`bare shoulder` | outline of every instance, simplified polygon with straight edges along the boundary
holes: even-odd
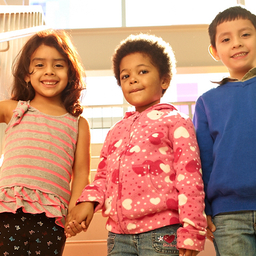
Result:
[[[2,100],[4,101],[0,101],[0,122],[2,123],[6,123],[8,124],[13,114],[13,112],[16,107],[18,102],[14,100]]]
[[[80,116],[79,119],[79,130],[82,129],[89,130],[89,124],[87,120],[82,116]]]
[[[89,143],[90,145],[90,129],[88,121],[84,117],[80,116],[79,118],[78,131],[78,142],[82,142],[83,144],[87,144]]]
[[[89,158],[90,154],[90,141],[91,139],[90,134],[90,130],[88,122],[84,117],[80,116],[79,118],[78,133],[77,147],[76,154],[76,166],[82,163],[82,164],[85,168],[85,163],[89,163],[90,162]]]

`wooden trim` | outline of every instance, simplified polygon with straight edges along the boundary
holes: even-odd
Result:
[[[94,243],[105,243],[108,241],[105,239],[103,240],[68,240],[67,239],[66,244],[87,244],[91,243],[89,244]]]

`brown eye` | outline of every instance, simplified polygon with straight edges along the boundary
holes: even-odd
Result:
[[[127,79],[129,76],[130,75],[123,75],[122,77],[121,75],[121,80]]]
[[[43,64],[39,63],[34,66],[36,67],[40,67],[38,68],[43,67]]]
[[[143,74],[147,74],[149,72],[146,70],[141,70],[140,73]]]

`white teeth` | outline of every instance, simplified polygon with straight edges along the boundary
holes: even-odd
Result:
[[[239,56],[244,56],[248,53],[240,53],[232,56],[234,57],[232,58],[241,57]]]
[[[48,82],[44,81],[43,83],[47,85],[53,85],[57,83],[58,82]]]

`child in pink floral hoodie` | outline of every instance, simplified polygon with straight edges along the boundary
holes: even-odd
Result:
[[[70,236],[88,227],[94,212],[102,208],[102,215],[108,217],[106,227],[109,232],[108,241],[108,256],[117,255],[127,255],[152,256],[175,255],[196,256],[204,247],[206,228],[206,218],[204,212],[204,193],[201,175],[201,166],[198,146],[192,122],[189,117],[181,113],[173,106],[169,104],[161,104],[160,99],[169,86],[172,77],[175,64],[175,59],[171,47],[159,37],[141,34],[136,36],[131,35],[118,46],[113,57],[113,65],[114,73],[118,83],[121,87],[125,98],[131,105],[135,106],[136,111],[126,113],[125,117],[115,125],[108,133],[101,152],[101,159],[94,182],[86,186],[75,207],[70,213],[67,219],[66,232]]]

